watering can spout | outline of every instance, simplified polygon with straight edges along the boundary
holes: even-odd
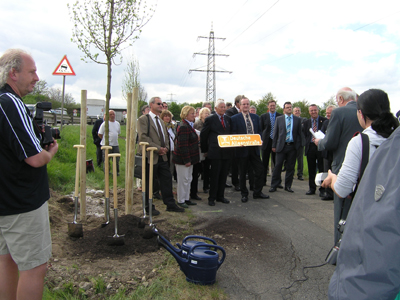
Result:
[[[185,268],[187,267],[188,259],[182,258],[180,254],[181,250],[180,249],[176,249],[169,241],[162,236],[160,235],[157,236],[157,241],[159,245],[163,246],[165,249],[171,253],[178,263],[183,272],[185,272]]]

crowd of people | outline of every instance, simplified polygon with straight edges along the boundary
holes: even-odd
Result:
[[[369,89],[359,96],[351,88],[345,87],[336,92],[336,104],[327,107],[325,116],[320,115],[318,105],[312,104],[308,107],[310,119],[303,118],[299,107],[293,107],[291,102],[283,103],[283,114],[276,112],[276,100],[268,101],[268,111],[258,116],[246,95],[238,95],[231,106],[222,99],[217,100],[213,109],[211,103],[205,102],[202,108],[197,109],[189,105],[183,107],[180,116],[179,124],[160,97],[152,97],[148,104],[141,108],[142,115],[138,119],[138,143],[145,142],[151,147],[155,147],[153,165],[146,164],[146,187],[141,187],[148,191],[150,166],[154,172],[154,185],[169,212],[182,212],[201,199],[198,194],[199,177],[203,179],[202,191],[208,195],[208,205],[230,204],[230,200],[225,197],[225,189],[231,187],[241,193],[241,202],[248,203],[250,190],[254,199],[267,199],[271,196],[263,193],[269,173],[271,177],[269,193],[275,193],[279,188],[293,195],[292,183],[295,178],[295,167],[297,162],[297,180],[304,180],[303,156],[306,156],[309,178],[307,196],[316,194],[315,174],[319,172],[328,172],[328,176],[319,189],[321,200],[334,200],[334,243],[341,241],[336,270],[330,284],[329,295],[330,299],[393,299],[400,290],[400,268],[398,250],[400,244],[398,188],[397,174],[399,137],[398,120],[391,114],[389,96],[383,90]],[[42,145],[40,132],[34,125],[29,111],[21,99],[32,91],[38,79],[34,59],[22,50],[10,49],[0,57],[0,137],[4,143],[0,150],[2,165],[0,173],[0,187],[2,194],[0,205],[0,298],[11,299],[19,298],[41,299],[47,262],[51,255],[51,242],[47,201],[50,197],[46,165],[58,151],[58,143],[54,141],[48,145]],[[219,147],[218,135],[243,135],[254,134],[261,136],[262,146]],[[97,148],[97,163],[99,167],[105,159],[100,147],[105,144],[105,123],[100,119],[93,128],[93,140]],[[118,141],[120,126],[115,119],[115,112],[110,109],[108,129],[111,152],[119,152]],[[348,220],[343,236],[336,228],[340,219]],[[176,201],[173,189],[173,177],[177,182]],[[152,211],[154,216],[159,215],[159,211],[153,204]],[[146,211],[149,211],[149,196],[146,192]],[[230,172],[233,187],[226,181]],[[139,154],[149,156],[138,147]],[[282,170],[286,171],[283,183]]]

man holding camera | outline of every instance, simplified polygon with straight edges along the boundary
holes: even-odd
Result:
[[[44,278],[47,268],[47,262],[51,256],[51,239],[47,201],[50,197],[46,164],[51,160],[58,150],[58,145],[55,140],[43,149],[41,144],[39,130],[34,124],[29,111],[22,101],[22,97],[33,91],[35,85],[38,80],[35,63],[32,57],[21,49],[9,49],[0,58],[0,139],[2,143],[0,150],[0,189],[1,193],[0,202],[0,299],[42,299]]]

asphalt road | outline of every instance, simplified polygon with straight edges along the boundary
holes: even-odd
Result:
[[[195,206],[191,207],[194,214],[207,221],[198,226],[204,226],[208,223],[228,221],[232,223],[231,233],[225,232],[225,242],[228,246],[226,259],[217,273],[217,282],[229,295],[232,300],[259,299],[327,299],[327,292],[330,278],[334,270],[333,266],[329,265],[313,268],[307,268],[323,264],[326,256],[333,244],[333,201],[322,201],[317,195],[305,196],[308,189],[308,181],[301,181],[294,179],[292,188],[295,193],[289,193],[281,189],[273,193],[268,193],[271,177],[267,176],[268,185],[264,186],[263,193],[270,195],[270,199],[264,200],[253,200],[251,193],[247,203],[242,203],[240,192],[236,192],[231,188],[226,189],[225,196],[232,202],[228,204],[217,203],[213,208],[207,205],[207,196],[203,192],[198,195],[204,199]],[[232,247],[232,241],[228,243],[230,238],[236,238],[237,247]],[[224,240],[219,244],[224,247]],[[202,187],[201,180],[198,187]],[[238,238],[244,239],[242,243]],[[232,226],[238,224],[243,226]]]

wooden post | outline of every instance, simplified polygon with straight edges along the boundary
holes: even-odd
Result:
[[[133,94],[131,107],[130,122],[129,150],[129,166],[127,163],[128,173],[128,178],[125,187],[130,186],[128,198],[126,196],[125,210],[126,214],[132,213],[133,199],[134,181],[133,183],[134,177],[134,165],[136,149],[136,139],[137,133],[136,126],[137,122],[138,102],[138,89],[136,86],[133,90]]]
[[[129,183],[129,165],[130,167],[129,158],[130,136],[130,132],[131,124],[130,126],[131,118],[132,120],[131,115],[132,93],[128,93],[127,96],[127,105],[126,126],[126,157],[125,166],[126,164],[125,173],[125,203],[133,203],[133,188]],[[126,213],[131,210],[130,209],[126,209]]]
[[[80,135],[80,144],[85,146],[85,148],[81,149],[80,158],[81,159],[80,170],[80,215],[81,221],[86,221],[86,145],[87,117],[87,90],[81,90],[81,114]]]

